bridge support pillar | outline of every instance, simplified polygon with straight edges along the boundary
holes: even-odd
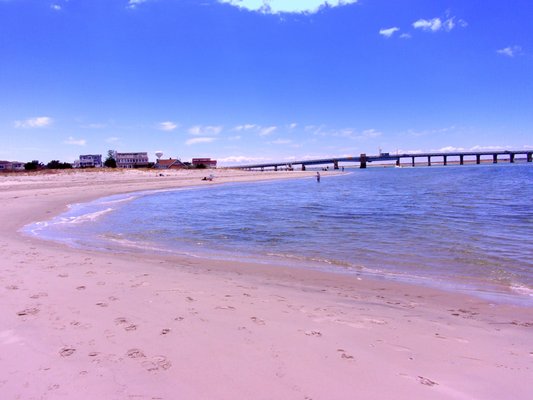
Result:
[[[512,153],[510,155],[510,163],[514,163],[515,161],[515,155],[516,154]]]
[[[400,165],[400,158],[397,158],[395,164],[395,165],[399,167]]]
[[[338,170],[339,169],[338,160],[334,160],[333,162],[334,166],[334,170]]]
[[[261,167],[261,172],[265,171],[264,170],[264,167]]]
[[[362,169],[367,168],[367,159],[366,154],[362,153],[361,155],[360,153],[360,168]]]
[[[496,164],[498,163],[498,156],[497,154],[493,154],[493,163]]]
[[[415,157],[414,156],[410,157],[412,158],[412,167],[415,167]]]
[[[480,155],[476,155],[476,164],[477,164],[479,165],[481,160],[481,156]]]
[[[278,171],[278,166],[274,166],[274,171]]]
[[[306,171],[306,165],[304,164],[302,164],[301,170],[304,171]]]
[[[527,153],[527,162],[532,162],[533,160],[533,153]]]
[[[447,157],[445,154],[443,157],[443,165],[446,166],[447,164]]]
[[[431,166],[431,156],[428,156],[427,159],[428,159],[427,164],[429,166]]]
[[[464,155],[460,155],[459,158],[460,156],[460,165],[464,165]]]

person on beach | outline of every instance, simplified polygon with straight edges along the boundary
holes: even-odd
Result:
[[[320,177],[321,179],[320,174],[317,170],[316,179],[319,184],[320,180]]]

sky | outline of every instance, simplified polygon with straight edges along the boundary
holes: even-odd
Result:
[[[145,0],[0,0],[0,160],[74,161],[81,154],[106,154],[109,149],[125,152],[147,151],[153,162],[157,151],[163,151],[163,158],[212,157],[224,165],[351,156],[384,152],[533,149],[533,3],[528,0]]]

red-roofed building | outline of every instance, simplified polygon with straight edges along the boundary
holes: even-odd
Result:
[[[217,161],[209,158],[194,158],[193,157],[192,162],[193,167],[199,167],[204,166],[207,168],[216,168],[217,164]]]
[[[158,159],[155,165],[154,164],[154,168],[161,169],[182,169],[186,167],[180,160],[176,159],[168,158],[170,159]]]

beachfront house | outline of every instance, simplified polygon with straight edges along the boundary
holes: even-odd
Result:
[[[103,166],[102,159],[102,155],[100,154],[96,154],[98,155],[80,155],[79,158],[79,163],[75,163],[81,168],[91,168],[98,167],[98,168]]]
[[[187,166],[178,159],[174,159],[171,158],[167,159],[158,159],[155,165],[154,164],[154,168],[159,169],[180,169],[187,168],[185,167]]]
[[[193,157],[192,162],[193,167],[198,168],[204,167],[207,168],[216,168],[217,164],[217,161],[209,158],[194,158]]]
[[[147,152],[139,152],[121,153],[115,152],[114,157],[118,168],[132,168],[149,167],[149,161]]]
[[[24,165],[26,163],[14,161],[0,161],[0,171],[23,171],[25,170]]]

